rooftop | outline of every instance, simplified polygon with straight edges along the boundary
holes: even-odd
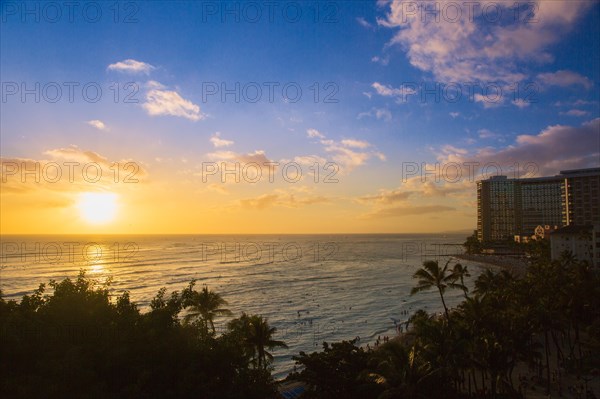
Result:
[[[515,178],[508,178],[507,176],[503,175],[492,176],[487,179],[483,179],[479,181],[512,181],[529,182],[533,183],[538,182],[544,182],[561,181],[567,178],[590,176],[600,176],[600,168],[588,168],[584,169],[576,169],[570,170],[560,171],[560,174],[555,175],[551,176],[535,177]]]

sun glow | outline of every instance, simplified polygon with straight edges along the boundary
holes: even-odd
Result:
[[[117,209],[117,195],[110,193],[81,193],[78,202],[78,207],[81,217],[87,222],[95,224],[102,224],[110,222],[114,219]]]

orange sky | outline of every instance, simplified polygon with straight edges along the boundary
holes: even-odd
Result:
[[[279,173],[281,166],[274,170],[272,184],[266,174],[260,182],[250,183],[255,178],[240,173],[240,182],[234,182],[235,175],[207,174],[203,183],[202,167],[190,171],[167,169],[134,161],[139,169],[129,166],[126,171],[121,163],[117,179],[114,163],[95,153],[72,148],[48,153],[50,159],[39,162],[39,182],[35,182],[36,175],[21,172],[36,170],[33,161],[25,164],[5,159],[3,165],[3,185],[0,208],[2,213],[1,228],[3,234],[50,234],[109,233],[120,234],[195,233],[199,234],[242,233],[374,233],[447,231],[468,229],[474,227],[475,215],[473,207],[460,210],[460,206],[474,199],[474,183],[461,183],[461,190],[448,198],[444,194],[428,193],[420,181],[405,184],[405,193],[421,188],[416,201],[396,201],[403,195],[393,190],[382,190],[370,194],[361,189],[361,177],[344,172],[337,174],[338,182],[329,184],[315,183],[313,175],[307,174],[296,183],[291,170],[287,182]],[[75,166],[71,169],[73,182],[69,180],[68,162],[100,165],[102,177],[98,179],[96,166],[88,168],[83,178],[83,166]],[[91,202],[81,193],[104,193]],[[58,164],[62,174],[60,180],[55,171]]]

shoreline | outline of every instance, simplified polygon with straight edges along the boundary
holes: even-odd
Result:
[[[453,256],[456,258],[462,260],[479,264],[483,266],[487,266],[498,267],[510,271],[516,276],[522,276],[526,271],[528,264],[525,260],[504,255],[471,254],[462,254]]]

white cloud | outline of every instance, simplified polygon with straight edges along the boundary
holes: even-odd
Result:
[[[371,59],[372,62],[381,64],[382,65],[387,66],[389,63],[389,56],[386,55],[386,56],[379,57],[381,56],[373,56]]]
[[[589,112],[576,109],[572,109],[566,112],[562,112],[559,114],[563,115],[580,117],[585,116],[588,114],[588,113]]]
[[[166,89],[166,86],[162,84],[159,82],[153,80],[149,80],[145,85],[150,89]]]
[[[499,106],[502,105],[503,99],[499,96],[485,96],[481,94],[477,93],[475,93],[473,97],[475,102],[477,102],[482,103],[485,109],[494,108]]]
[[[538,80],[545,86],[555,86],[564,87],[575,86],[579,85],[588,90],[593,87],[592,81],[588,78],[577,73],[570,71],[565,70],[561,70],[553,73],[542,73],[537,76]]]
[[[335,140],[329,139],[323,134],[315,129],[307,129],[308,137],[315,138],[319,138],[324,150],[331,155],[332,160],[340,167],[340,171],[346,174],[355,168],[364,164],[370,159],[374,157],[382,161],[386,160],[385,155],[375,150],[373,145],[365,141],[353,139],[345,139],[339,142]]]
[[[398,45],[405,51],[409,61],[414,67],[431,74],[438,82],[501,82],[505,84],[520,82],[526,78],[522,65],[528,62],[548,63],[554,60],[548,49],[563,38],[565,33],[575,26],[579,17],[594,4],[589,1],[554,1],[536,0],[526,3],[532,5],[529,10],[520,10],[518,18],[503,18],[503,23],[491,22],[492,16],[482,11],[491,4],[505,16],[516,15],[515,2],[507,1],[450,2],[398,0],[379,4],[387,9],[386,17],[378,19],[378,24],[397,31],[386,47]],[[426,10],[433,10],[440,7],[438,18],[426,14]],[[458,5],[459,17],[454,19]],[[520,8],[525,3],[517,3]]]
[[[325,147],[326,152],[332,153],[332,158],[338,165],[343,170],[347,172],[351,171],[357,167],[362,165],[366,163],[369,158],[371,158],[371,154],[364,152],[356,151],[346,147],[338,145],[336,142]]]
[[[516,165],[535,164],[538,168],[536,176],[554,174],[561,170],[578,168],[597,167],[600,157],[600,117],[578,126],[555,125],[549,126],[538,134],[526,134],[517,136],[515,142],[502,148],[483,147],[470,151],[463,150],[457,151],[450,151],[447,147],[443,148],[438,156],[438,161],[444,163],[455,162],[462,165],[468,162],[476,162],[480,167],[494,163],[502,167],[504,174],[514,173]]]
[[[308,137],[311,138],[319,138],[324,139],[325,137],[325,136],[315,129],[308,129],[307,132]]]
[[[450,112],[449,115],[454,119],[458,117],[459,115],[460,117],[460,113],[458,112]]]
[[[210,139],[210,141],[213,145],[215,147],[225,147],[230,146],[234,144],[234,141],[222,139],[221,137],[221,133],[220,132],[216,132]]]
[[[381,152],[375,152],[374,154],[380,161],[385,162],[387,159],[386,155]]]
[[[91,120],[86,122],[89,125],[99,130],[103,131],[108,130],[107,125],[106,127],[105,123],[100,120]]]
[[[395,97],[398,103],[403,103],[407,101],[407,96],[416,94],[416,90],[413,88],[402,86],[398,88],[394,88],[386,85],[380,84],[379,82],[375,82],[371,85],[376,91],[378,95],[389,97]]]
[[[375,117],[378,119],[382,119],[386,121],[390,121],[392,118],[392,116],[391,112],[387,109],[375,109]]]
[[[517,100],[513,100],[511,103],[521,109],[528,107],[530,104],[531,103],[527,101],[522,99],[515,99]]]
[[[444,154],[467,154],[468,152],[466,149],[458,148],[454,146],[448,144],[443,146],[442,147],[441,149]]]
[[[256,163],[262,166],[269,163],[274,162],[268,158],[263,150],[257,150],[253,152],[244,154],[242,153],[238,153],[231,151],[218,151],[211,153],[207,154],[208,158],[212,160],[219,161],[223,161],[238,162],[244,165],[251,163]],[[266,165],[265,168],[269,168]]]
[[[345,139],[340,142],[344,145],[344,146],[356,148],[365,149],[371,146],[371,144],[365,141],[358,140],[352,139]]]
[[[151,88],[146,94],[146,102],[142,105],[149,115],[155,116],[166,115],[181,117],[194,121],[197,121],[205,118],[205,115],[201,113],[199,106],[186,99],[182,98],[180,94],[175,91],[167,90],[158,82],[151,81],[149,84]]]
[[[388,122],[392,119],[392,115],[390,111],[387,109],[381,108],[383,109],[373,108],[370,111],[366,112],[362,112],[358,114],[357,119],[361,119],[365,117],[374,117],[379,120],[383,120],[387,122]]]
[[[567,102],[559,101],[555,102],[553,105],[557,107],[567,107],[576,106],[574,107],[582,106],[593,105],[598,103],[593,101],[581,100],[581,99],[574,102],[566,101]]]
[[[150,64],[144,62],[138,61],[131,59],[125,59],[127,60],[120,61],[109,65],[107,69],[115,71],[131,73],[142,73],[149,74],[155,67]]]
[[[328,161],[324,158],[316,155],[310,155],[306,156],[298,156],[294,157],[294,162],[304,166],[312,166],[316,163],[317,163],[322,167]]]

